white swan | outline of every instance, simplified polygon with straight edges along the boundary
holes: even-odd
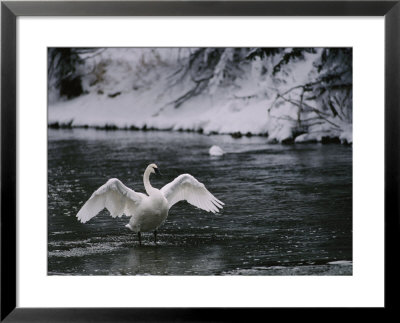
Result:
[[[106,207],[112,217],[120,217],[124,214],[132,217],[126,227],[138,234],[139,244],[141,244],[141,232],[154,231],[155,244],[157,241],[157,229],[163,224],[167,217],[170,208],[179,201],[185,200],[191,204],[206,211],[215,213],[219,211],[224,203],[217,199],[207,190],[205,186],[189,174],[182,174],[166,185],[160,190],[151,186],[149,179],[151,173],[159,174],[158,167],[154,164],[150,164],[146,169],[144,173],[143,180],[145,189],[148,195],[136,192],[126,186],[119,180],[115,178],[109,180],[102,186],[94,192],[90,198],[83,206],[77,214],[77,218],[83,223],[87,222]]]

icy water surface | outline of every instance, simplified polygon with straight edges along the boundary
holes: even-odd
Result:
[[[86,129],[48,130],[48,274],[53,275],[352,275],[352,147],[334,144],[268,145],[263,137],[233,139],[229,136],[209,136],[193,133],[166,132],[100,131]],[[142,177],[145,167],[154,161],[164,176],[150,178],[153,186],[160,188],[182,173],[189,173],[205,184],[212,194],[225,203],[224,211],[215,215],[198,209],[182,201],[173,207],[165,224],[159,229],[157,246],[151,233],[142,233],[142,247],[138,243],[137,236],[123,226],[129,221],[127,217],[114,219],[105,211],[85,224],[79,223],[75,216],[79,209],[95,190],[113,176],[118,178],[126,185],[140,192],[144,192]],[[221,157],[209,157],[208,150],[214,144],[221,146],[224,150],[232,152]]]

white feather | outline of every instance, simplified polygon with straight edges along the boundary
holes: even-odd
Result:
[[[161,191],[168,201],[169,209],[178,202],[184,200],[197,207],[206,211],[215,213],[219,211],[222,207],[225,204],[219,200],[212,195],[206,188],[203,183],[200,182],[191,175],[189,174],[182,174],[176,178],[171,182],[163,187]]]
[[[83,223],[87,222],[105,208],[109,210],[111,217],[120,217],[124,214],[128,216],[132,216],[141,203],[144,194],[138,193],[127,187],[118,179],[113,178],[108,180],[107,182],[94,192],[90,198],[83,206],[77,214],[77,218]]]

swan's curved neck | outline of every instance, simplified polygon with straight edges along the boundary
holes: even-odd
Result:
[[[149,177],[151,173],[151,169],[149,167],[145,170],[143,178],[144,186],[146,191],[149,196],[154,192],[155,188],[152,187],[149,180]]]

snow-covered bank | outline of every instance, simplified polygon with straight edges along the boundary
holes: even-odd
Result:
[[[161,107],[154,102],[148,102],[144,103],[141,97],[131,94],[127,94],[112,99],[90,95],[86,95],[75,99],[54,104],[49,107],[49,123],[70,124],[76,126],[104,127],[106,125],[113,125],[119,128],[140,128],[144,127],[163,130],[188,130],[197,131],[201,130],[205,133],[216,133],[227,134],[237,132],[259,134],[267,132],[267,120],[265,102],[255,102],[252,106],[241,107],[239,102],[221,102],[217,108],[209,98],[198,98],[193,102],[178,109],[172,107],[166,108],[159,113]]]
[[[144,49],[141,53],[136,49],[107,49],[88,59],[82,78],[83,94],[72,99],[67,99],[54,95],[54,88],[49,90],[48,124],[53,126],[84,127],[92,127],[108,129],[145,129],[198,131],[206,134],[261,135],[267,135],[269,142],[297,143],[312,142],[322,142],[335,139],[343,143],[352,143],[352,129],[351,118],[345,118],[342,112],[344,99],[338,91],[332,93],[333,99],[329,98],[329,106],[323,107],[328,102],[306,97],[310,91],[309,87],[315,85],[315,65],[319,56],[314,53],[306,53],[301,64],[290,64],[282,67],[282,76],[266,72],[279,62],[279,58],[264,60],[259,58],[242,64],[232,79],[227,83],[225,73],[232,73],[232,67],[227,68],[233,58],[234,49],[226,49],[221,55],[205,85],[200,77],[204,77],[204,71],[181,72],[186,65],[181,62],[191,56],[189,49],[178,55],[173,49],[154,50]],[[341,103],[340,109],[331,105]],[[189,64],[203,64],[193,60]]]
[[[165,108],[160,112],[161,106],[155,102],[149,103],[149,99],[130,93],[113,98],[88,94],[71,100],[59,102],[49,106],[48,121],[49,125],[69,126],[74,127],[92,127],[108,129],[114,128],[127,129],[144,129],[198,131],[207,134],[233,134],[239,136],[248,134],[257,135],[268,135],[268,142],[285,142],[293,140],[297,143],[306,142],[321,142],[325,137],[337,138],[344,143],[352,143],[352,136],[351,125],[347,125],[346,131],[340,131],[327,122],[313,127],[306,133],[293,137],[293,123],[289,120],[281,120],[277,122],[267,114],[266,110],[269,102],[265,100],[250,100],[244,103],[242,99],[235,99],[223,102],[214,101],[209,97],[199,97],[192,100],[191,104],[187,104],[178,109],[171,107]]]

